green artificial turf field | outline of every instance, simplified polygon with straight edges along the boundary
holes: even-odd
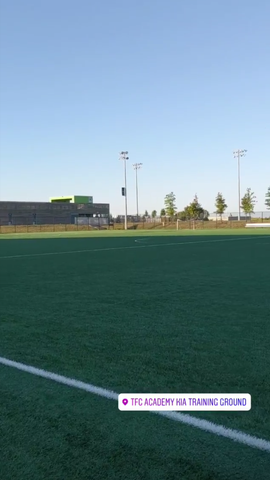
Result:
[[[251,393],[252,409],[248,412],[192,412],[191,416],[270,441],[270,233],[267,229],[253,231],[203,232],[108,232],[56,234],[3,235],[0,240],[0,356],[12,360],[89,383],[118,393],[129,392],[152,393]],[[263,451],[215,434],[148,412],[119,412],[117,402],[0,364],[0,453],[0,480],[222,480],[265,480],[270,478],[270,451]]]

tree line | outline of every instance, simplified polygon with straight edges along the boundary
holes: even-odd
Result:
[[[204,220],[208,220],[209,216],[209,212],[203,208],[199,202],[197,194],[194,197],[193,201],[182,210],[178,212],[176,205],[176,198],[175,193],[171,192],[165,196],[164,203],[164,208],[161,209],[160,214],[161,217],[178,218],[181,220],[195,220],[199,219]],[[255,193],[248,187],[245,193],[241,200],[241,208],[244,213],[247,216],[254,213],[254,208],[257,202]],[[221,220],[228,206],[222,193],[218,192],[215,200],[216,214],[220,216]],[[265,205],[267,210],[270,210],[270,186],[265,195]],[[157,211],[153,209],[151,216],[154,219],[157,215]],[[149,217],[148,211],[145,211],[144,217]]]

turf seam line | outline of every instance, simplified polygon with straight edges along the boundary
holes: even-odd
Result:
[[[226,242],[235,241],[257,239],[257,237],[244,237],[228,239],[220,239],[201,241],[172,242],[168,243],[150,244],[137,245],[133,245],[118,247],[112,247],[93,249],[89,249],[69,251],[49,252],[42,253],[24,254],[1,256],[0,255],[0,259],[19,258],[46,256],[58,255],[71,254],[85,253],[110,251],[119,250],[137,249],[158,247],[179,245],[202,244],[214,243],[221,242]]]
[[[194,427],[206,432],[215,434],[215,435],[226,438],[238,443],[270,453],[270,442],[266,440],[244,433],[240,431],[228,428],[190,415],[176,412],[152,411],[150,412],[169,419],[175,421]],[[0,357],[0,364],[47,379],[75,388],[112,400],[118,400],[118,394],[112,391],[103,388],[57,374],[41,369],[2,357]]]

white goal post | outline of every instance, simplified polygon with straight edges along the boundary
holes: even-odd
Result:
[[[176,229],[179,230],[179,223],[182,221],[179,219],[177,219],[176,224]],[[192,220],[192,229],[194,230],[196,229],[196,225],[194,220]]]

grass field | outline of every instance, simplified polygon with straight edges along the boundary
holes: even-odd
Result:
[[[172,419],[148,412],[119,412],[117,402],[22,371],[0,363],[0,447],[1,451],[0,472],[1,480],[246,480],[265,480],[270,478],[270,231],[266,229],[255,231],[175,232],[112,232],[3,235],[0,239],[0,357],[52,372],[116,392],[167,393],[251,393],[252,409],[248,412],[195,412],[191,416],[268,441],[269,450],[265,451]]]

